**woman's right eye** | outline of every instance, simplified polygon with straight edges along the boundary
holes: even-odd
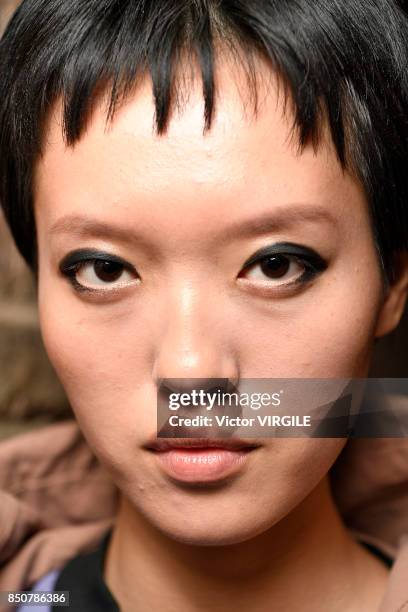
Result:
[[[76,272],[76,279],[78,283],[87,288],[106,289],[110,289],[115,287],[133,283],[135,279],[135,275],[125,268],[123,264],[116,262],[100,260],[95,260],[79,266]]]
[[[141,280],[139,276],[133,267],[118,258],[108,255],[101,257],[92,257],[88,254],[82,253],[76,261],[74,254],[64,259],[60,266],[61,271],[70,281],[74,288],[80,291],[103,291],[108,292],[114,289],[120,289],[135,284],[140,284]]]

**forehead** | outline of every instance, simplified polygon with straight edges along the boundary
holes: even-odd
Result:
[[[229,64],[219,68],[217,75],[219,92],[212,128],[204,134],[202,88],[198,80],[189,87],[185,102],[180,108],[174,106],[167,133],[158,136],[154,129],[154,106],[150,80],[146,78],[118,111],[112,123],[106,124],[106,106],[102,100],[95,106],[84,134],[74,146],[67,147],[62,134],[61,105],[57,104],[50,115],[44,141],[44,152],[36,167],[34,191],[36,210],[44,212],[51,223],[64,214],[93,211],[102,216],[133,211],[154,217],[172,209],[187,217],[203,209],[219,218],[222,212],[261,210],[290,203],[331,208],[334,215],[341,213],[342,206],[335,210],[333,195],[344,204],[361,191],[355,181],[343,172],[326,129],[317,151],[309,144],[300,153],[296,135],[292,130],[293,120],[290,104],[285,104],[281,83],[263,68],[264,76],[258,82],[258,107],[256,113],[249,98],[244,76],[232,72]]]

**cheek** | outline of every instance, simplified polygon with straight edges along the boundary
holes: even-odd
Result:
[[[251,324],[246,333],[240,327],[241,347],[240,353],[242,377],[253,377],[300,378],[363,377],[367,375],[379,312],[381,305],[381,283],[375,278],[367,286],[372,289],[364,292],[361,286],[350,286],[350,283],[334,283],[330,286],[317,287],[300,298],[284,304],[275,306],[268,311],[260,311],[256,317],[251,317]]]
[[[74,398],[88,394],[87,399],[97,396],[104,397],[109,391],[116,392],[139,386],[141,380],[145,380],[146,373],[149,369],[151,346],[151,323],[155,316],[150,315],[151,305],[140,302],[133,296],[123,300],[106,302],[82,298],[73,291],[66,280],[56,280],[44,264],[44,271],[40,273],[38,297],[40,322],[43,339],[50,358],[68,393]]]
[[[39,308],[40,322],[44,343],[51,361],[63,385],[81,428],[94,450],[108,464],[119,465],[121,454],[118,450],[126,451],[141,439],[153,433],[156,427],[156,396],[154,387],[146,376],[149,360],[148,330],[141,326],[137,316],[129,309],[107,308],[103,305],[86,304],[71,294],[69,288],[60,288],[44,280],[39,286]]]
[[[279,439],[275,438],[268,441],[264,449],[266,461],[260,463],[258,476],[254,484],[248,483],[248,487],[253,490],[254,497],[258,493],[269,497],[270,505],[279,516],[274,516],[275,520],[279,520],[287,514],[305,498],[326,475],[334,463],[346,443],[346,439],[334,438],[291,438]]]
[[[114,388],[121,384],[120,379],[125,378],[128,373],[124,368],[127,351],[127,338],[120,338],[115,332],[116,326],[103,323],[98,315],[87,314],[81,311],[81,307],[66,307],[58,310],[56,301],[48,299],[40,305],[40,320],[43,338],[49,356],[68,393],[76,396],[89,393],[103,396],[110,388]],[[138,375],[136,370],[133,375]]]

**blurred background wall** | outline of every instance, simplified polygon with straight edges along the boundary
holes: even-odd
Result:
[[[27,429],[69,416],[70,410],[65,395],[46,356],[39,333],[35,294],[35,289],[30,272],[18,254],[15,248],[0,212],[0,439]],[[15,0],[0,0],[0,34],[4,29],[8,20],[19,3]]]
[[[35,297],[35,289],[30,273],[15,249],[0,212],[0,439],[28,428],[39,426],[47,422],[57,420],[70,415],[68,403],[45,354],[39,333]],[[408,377],[408,311],[398,330],[386,338],[379,341],[376,349],[372,371],[372,376],[393,377]],[[15,0],[0,0],[0,35],[19,2]]]

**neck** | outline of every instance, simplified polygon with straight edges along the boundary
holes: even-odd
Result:
[[[345,611],[350,612],[377,609],[384,592],[388,572],[382,564],[355,541],[344,527],[331,498],[327,477],[292,513],[265,532],[239,544],[224,546],[196,546],[175,541],[155,528],[123,496],[107,553],[104,571],[106,583],[124,612],[157,609],[167,612],[200,612],[210,609],[217,612],[269,611],[273,601],[274,609],[286,609],[296,612]]]

